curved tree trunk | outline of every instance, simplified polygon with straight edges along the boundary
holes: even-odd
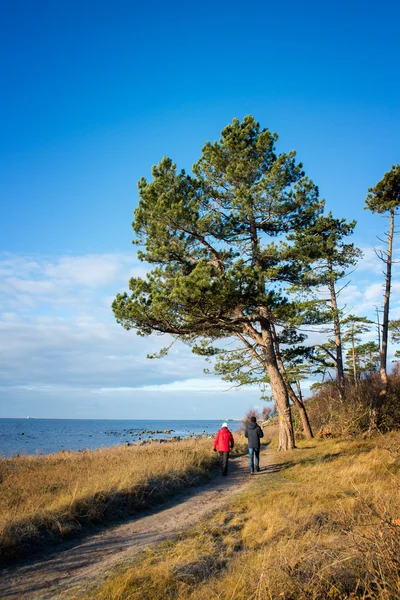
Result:
[[[283,378],[279,370],[276,358],[273,342],[273,337],[269,327],[263,330],[265,364],[268,374],[273,395],[277,408],[279,416],[279,437],[278,450],[289,450],[295,448],[294,432],[288,394]]]
[[[303,402],[298,399],[296,395],[295,396],[297,399],[298,404],[296,404],[297,408],[299,412],[302,424],[304,435],[307,439],[311,439],[314,437],[306,409]]]
[[[277,363],[279,368],[287,390],[288,395],[290,399],[297,408],[299,412],[303,428],[304,435],[307,439],[311,439],[314,437],[308,417],[306,409],[303,402],[298,397],[294,391],[288,379],[286,371],[279,348],[279,345],[276,337],[275,328],[272,324],[272,330],[275,348]]]
[[[279,372],[276,366],[270,365],[267,368],[270,380],[273,396],[278,410],[279,418],[279,437],[278,450],[290,450],[295,448],[294,432],[293,427],[290,405],[289,405],[287,392]]]
[[[303,402],[298,398],[293,389],[290,383],[288,382],[287,377],[285,372],[282,372],[283,379],[284,379],[288,394],[290,399],[299,411],[300,416],[302,424],[304,436],[308,439],[312,439],[314,437],[305,406]]]
[[[277,363],[272,326],[267,316],[264,308],[260,306],[259,311],[264,316],[260,316],[259,323],[261,327],[261,332],[254,327],[252,323],[245,323],[245,329],[247,334],[258,344],[261,351],[255,355],[257,359],[266,371],[268,375],[273,397],[275,401],[279,416],[279,441],[278,450],[289,450],[295,448],[294,433],[290,406],[286,387]],[[235,333],[246,346],[253,350],[252,346],[248,342],[241,333]],[[244,313],[238,313],[241,317]]]
[[[300,415],[301,420],[304,434],[307,439],[312,439],[314,436],[311,427],[306,409],[304,404],[298,397],[295,393],[290,383],[287,379],[286,372],[282,370],[282,376],[284,380],[290,400],[291,400],[298,410]],[[278,363],[281,369],[280,361],[278,359]],[[283,369],[284,367],[282,362]]]

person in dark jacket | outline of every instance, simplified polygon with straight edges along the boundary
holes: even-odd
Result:
[[[256,417],[252,416],[248,425],[245,430],[245,436],[248,440],[248,444],[250,465],[250,473],[253,474],[255,470],[258,472],[260,471],[259,463],[260,451],[260,438],[262,438],[264,434],[260,426],[257,424]],[[255,469],[254,466],[254,458],[255,460]]]
[[[219,451],[221,463],[221,467],[222,475],[226,477],[228,470],[229,451],[234,448],[234,439],[232,433],[228,430],[228,425],[225,421],[222,425],[221,429],[217,432],[213,447],[214,451]]]

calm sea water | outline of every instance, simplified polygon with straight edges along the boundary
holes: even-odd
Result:
[[[213,434],[221,427],[221,421],[209,420],[102,420],[48,419],[0,419],[0,456],[7,457],[25,453],[30,455],[52,453],[62,450],[75,450],[93,449],[149,439],[171,438],[173,436],[187,437],[191,434]],[[234,433],[240,426],[241,422],[229,422],[229,427]],[[172,433],[149,433],[149,432],[170,430]]]

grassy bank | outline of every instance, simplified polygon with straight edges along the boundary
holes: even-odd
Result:
[[[208,439],[198,439],[165,444],[152,443],[142,447],[125,446],[81,452],[67,452],[37,457],[23,456],[0,460],[0,561],[23,555],[35,548],[44,547],[51,542],[77,534],[87,525],[104,522],[120,518],[167,498],[182,487],[194,485],[206,477],[217,464],[217,455],[211,451],[212,441]]]
[[[357,441],[323,440],[302,442],[298,451],[270,455],[271,466],[251,481],[251,488],[226,508],[174,540],[147,551],[132,567],[111,579],[91,597],[97,600],[217,599],[335,599],[356,598],[390,600],[400,597],[400,433],[391,433],[372,440]]]

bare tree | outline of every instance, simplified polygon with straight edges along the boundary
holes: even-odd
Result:
[[[380,426],[381,410],[387,396],[388,388],[387,361],[388,330],[389,328],[389,310],[391,286],[393,257],[393,240],[395,232],[395,217],[400,206],[400,165],[393,165],[391,169],[384,176],[374,187],[369,189],[368,195],[366,199],[366,207],[374,213],[384,214],[388,214],[389,220],[389,230],[385,233],[386,249],[376,251],[377,256],[385,265],[385,285],[383,307],[382,338],[380,354],[380,365],[381,389],[379,395],[371,402],[370,423],[370,432],[378,430]]]

